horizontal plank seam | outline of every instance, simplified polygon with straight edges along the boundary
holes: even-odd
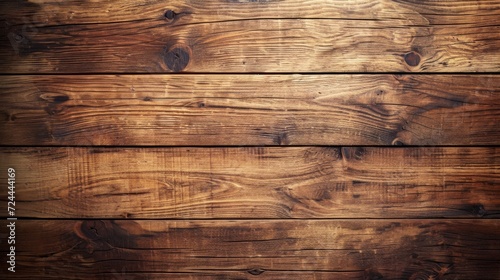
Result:
[[[181,218],[118,218],[56,218],[58,217],[50,218],[22,217],[17,217],[17,221],[93,221],[170,221],[174,222],[185,221],[195,221],[199,222],[208,221],[235,221],[267,222],[269,221],[280,222],[311,221],[357,221],[361,220],[378,221],[413,221],[417,220],[422,221],[444,221],[449,220],[472,221],[486,220],[493,221],[500,220],[500,216],[488,218],[486,214],[485,216],[476,218],[466,217],[427,217],[423,218],[417,217],[411,217],[399,218],[395,217],[381,218],[365,218],[361,217],[357,218]],[[7,219],[5,217],[0,216],[0,219]]]
[[[113,145],[0,145],[0,149],[17,148],[98,148],[121,149],[128,148],[126,149],[139,148],[143,149],[174,148],[201,148],[205,149],[216,148],[291,148],[306,148],[310,147],[327,148],[352,148],[356,147],[369,148],[400,149],[411,148],[500,148],[500,143],[496,144],[486,145],[274,145],[276,144],[268,145],[119,145],[121,146]]]
[[[75,72],[53,73],[39,73],[35,72],[19,73],[0,73],[0,76],[77,76],[100,75],[122,75],[120,76],[129,75],[163,75],[167,76],[178,75],[416,75],[423,76],[427,75],[431,76],[436,75],[444,76],[459,75],[479,76],[484,75],[500,75],[500,72],[194,72],[186,71],[184,72],[171,72],[167,73],[163,72]]]

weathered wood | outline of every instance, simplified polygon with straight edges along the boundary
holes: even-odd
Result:
[[[500,160],[498,148],[337,148],[315,147],[229,148],[95,148],[4,148],[0,150],[1,161],[0,171],[12,167],[17,170],[16,213],[20,217],[57,218],[405,218],[428,217],[473,217],[496,218],[500,217]],[[0,173],[0,180],[6,181],[6,173]]]
[[[66,275],[74,279],[122,279],[129,273],[167,273],[178,274],[174,279],[299,279],[342,279],[477,279],[499,279],[500,272],[500,220],[390,220],[329,220],[267,221],[257,220],[219,221],[110,221],[106,220],[68,221],[45,221],[19,220],[16,224],[16,274],[11,273],[9,278],[33,278],[40,279]],[[5,233],[6,227],[1,225],[0,232]],[[5,246],[0,251],[5,257]]]
[[[0,76],[0,144],[9,145],[197,145],[402,145],[498,145],[500,136],[500,76],[492,75],[224,75],[133,75],[115,76],[101,75],[51,76]]]
[[[339,0],[235,1],[219,0],[197,1],[121,1],[2,1],[0,5],[0,19],[3,23],[0,33],[0,59],[3,63],[0,73],[45,73],[162,72],[180,71],[197,72],[404,72],[479,72],[500,70],[500,0],[466,1],[462,0],[446,1],[365,0],[349,1]]]
[[[0,212],[1,279],[355,279],[500,279],[500,75],[470,72],[500,72],[500,0],[351,0],[209,0],[201,1],[99,0],[87,1],[0,1],[0,182],[7,182],[6,168],[16,168],[16,274],[6,271],[7,242],[6,211]],[[391,75],[406,72],[434,72],[442,75]],[[427,147],[367,147],[381,145],[421,145]],[[192,74],[158,75],[172,72],[187,72]],[[0,202],[7,206],[5,189]]]

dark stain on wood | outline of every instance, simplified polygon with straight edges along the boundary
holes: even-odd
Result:
[[[274,138],[274,143],[278,145],[289,145],[290,143],[287,132],[280,132],[282,133],[277,133]]]
[[[385,279],[381,273],[375,269],[367,269],[366,271],[365,269],[364,278],[362,279],[367,280],[383,280]]]
[[[17,30],[13,30],[8,33],[7,38],[9,39],[10,45],[17,55],[21,56],[25,56],[32,52],[32,44],[31,39],[27,36],[30,36],[25,32],[24,32]]]
[[[486,209],[485,209],[483,204],[479,203],[475,203],[477,204],[473,204],[472,207],[470,207],[471,210],[470,211],[474,216],[479,217],[483,217],[488,214],[487,213]]]

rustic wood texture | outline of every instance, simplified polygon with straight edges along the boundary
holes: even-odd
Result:
[[[0,0],[0,185],[5,186],[8,168],[16,169],[15,244],[10,243],[6,208],[0,211],[0,279],[206,279],[210,280],[277,279],[404,279],[417,280],[500,279],[500,0],[203,0],[91,0]],[[16,273],[9,273],[7,259],[11,245],[16,245]],[[7,206],[7,188],[2,188],[0,204]]]
[[[260,1],[241,0],[175,1],[102,1],[3,1],[0,5],[2,27],[0,31],[0,49],[1,73],[103,73],[126,72],[158,73],[183,71],[192,72],[430,72],[498,72],[500,68],[500,0],[467,1],[358,0],[354,1],[335,0],[325,1],[316,0]]]
[[[13,166],[19,175],[16,199],[18,217],[55,218],[378,218],[465,217],[499,218],[500,214],[500,160],[498,148],[384,148],[362,147],[335,148],[313,147],[272,147],[268,148],[7,148],[0,150],[0,156],[5,162],[0,165],[2,170]],[[6,181],[6,174],[0,174],[0,180]]]
[[[478,279],[498,279],[500,275],[500,235],[491,233],[500,231],[500,220],[473,221],[469,220],[320,220],[316,221],[306,220],[295,221],[285,220],[264,221],[260,220],[188,221],[135,221],[131,220],[43,221],[24,220],[17,222],[19,256],[17,264],[18,273],[11,275],[10,279],[23,278],[60,278],[63,274],[72,279],[125,279],[122,274],[132,277],[129,273],[140,273],[139,279],[144,279],[142,273],[155,273],[159,276],[171,276],[175,279]],[[1,226],[0,232],[4,233],[7,227]],[[2,259],[6,249],[2,248]]]
[[[185,146],[254,145],[498,145],[500,137],[500,76],[492,75],[231,75],[152,75],[0,76],[0,145],[181,145]]]

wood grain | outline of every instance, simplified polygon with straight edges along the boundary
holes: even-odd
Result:
[[[332,148],[322,147],[220,148],[94,148],[4,148],[0,150],[2,171],[10,167],[16,168],[17,180],[16,204],[18,217],[55,218],[251,218],[374,218],[469,217],[498,218],[500,214],[500,160],[498,148],[385,148],[363,147]],[[7,173],[0,173],[0,180],[6,180]]]
[[[500,68],[500,26],[498,22],[500,15],[500,0],[467,1],[463,0],[446,1],[370,0],[345,1],[341,0],[233,1],[229,0],[189,1],[122,1],[3,1],[0,5],[0,19],[3,23],[0,32],[0,49],[1,73],[104,73],[127,72],[139,73],[192,72],[420,72],[498,72]]]
[[[491,75],[378,75],[117,75],[92,75],[0,76],[0,145],[113,145],[117,146],[148,145],[216,146],[227,145],[499,145],[500,134],[500,76]]]
[[[381,279],[500,279],[500,15],[500,0],[203,0],[91,0],[16,0],[0,2],[0,182],[7,182],[7,168],[16,169],[16,244],[7,244],[6,210],[0,213],[0,279],[145,279],[272,280]],[[9,246],[16,245],[16,273],[7,272]],[[0,193],[0,204],[7,205],[7,191]]]
[[[176,279],[300,279],[377,279],[474,279],[479,275],[484,279],[497,279],[500,275],[500,249],[500,220],[444,220],[440,221],[426,220],[321,220],[317,221],[305,220],[296,221],[284,220],[264,221],[260,220],[214,221],[141,221],[126,220],[46,221],[18,220],[17,225],[17,273],[9,275],[12,279],[34,277],[38,279],[53,278],[68,275],[73,279],[124,279],[123,275],[130,277],[139,274],[138,279],[144,279],[144,273],[154,273],[158,276],[172,276]],[[2,246],[2,259],[7,254]],[[6,227],[2,226],[0,232],[5,233]]]

